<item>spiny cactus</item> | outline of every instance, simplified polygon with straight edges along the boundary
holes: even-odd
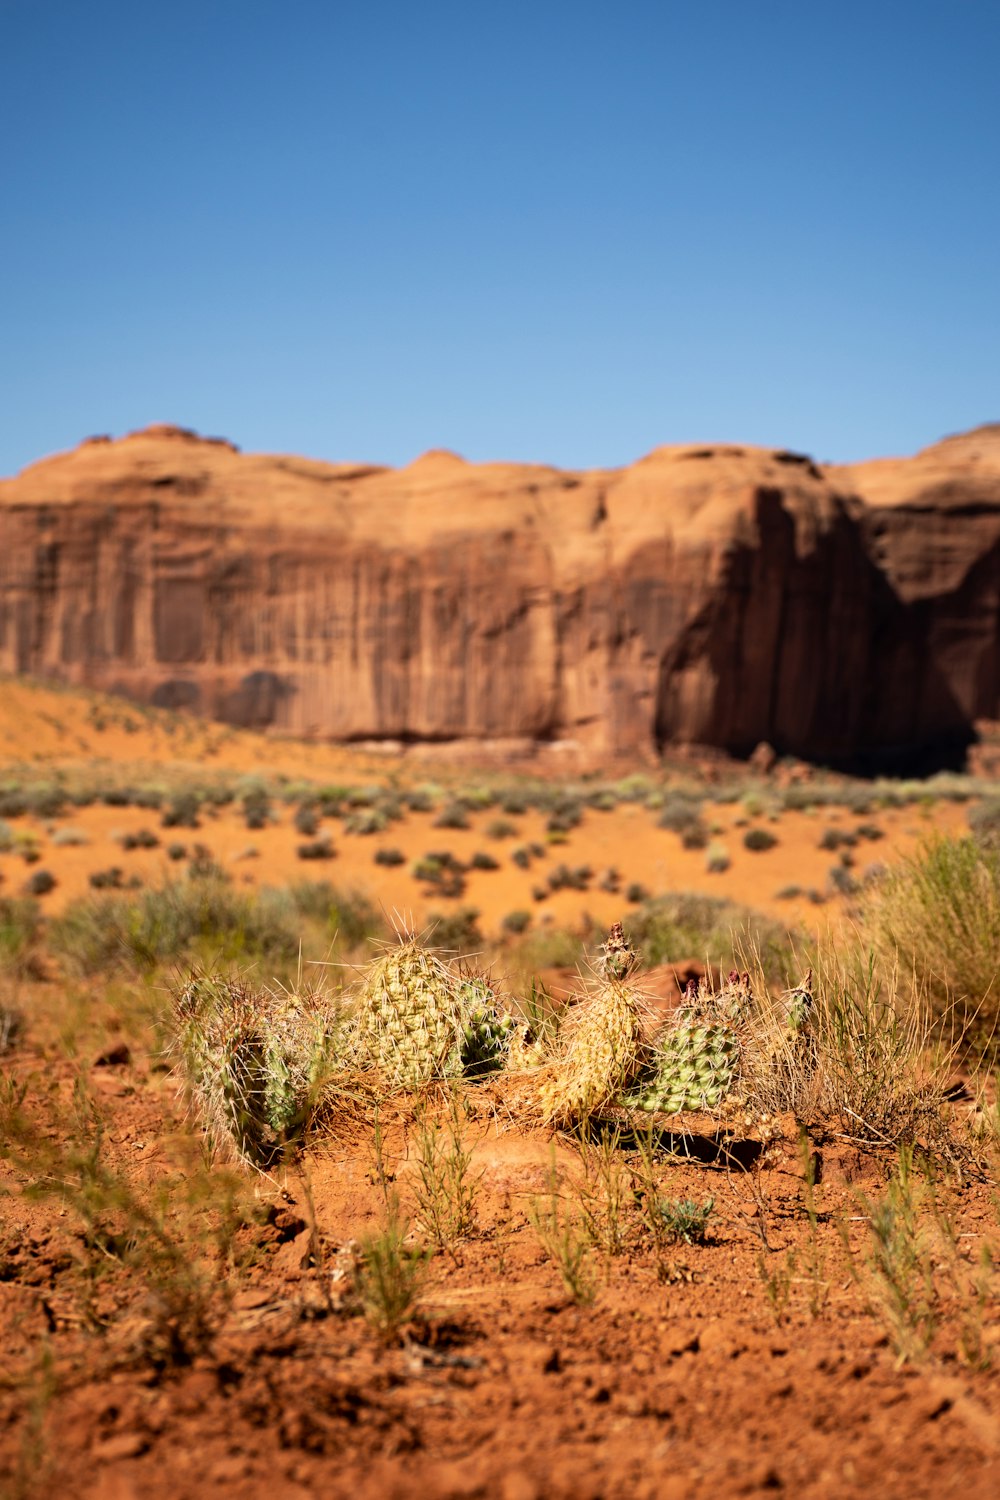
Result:
[[[455,983],[447,967],[412,937],[407,937],[368,966],[359,992],[354,1041],[357,1060],[363,1066],[376,1069],[389,1087],[415,1088],[437,1077],[454,1076],[461,1072],[462,1018]]]
[[[669,1113],[717,1109],[731,1090],[738,1074],[742,1054],[741,1027],[747,1018],[752,1000],[749,977],[732,970],[725,985],[716,991],[703,982],[689,981],[683,1004],[658,1039],[650,1077],[622,1101],[629,1107]]]
[[[626,980],[638,966],[639,959],[625,934],[621,923],[614,923],[605,942],[601,947],[600,972],[604,978],[622,981]]]
[[[740,1043],[736,1031],[728,1024],[706,1022],[691,1013],[680,1017],[659,1039],[652,1077],[622,1101],[629,1107],[669,1113],[717,1109],[732,1086],[740,1060]]]
[[[516,1023],[511,1016],[501,1009],[497,988],[490,975],[482,972],[468,971],[459,976],[457,983],[457,997],[462,1017],[462,1032],[460,1055],[462,1072],[470,1079],[480,1078],[503,1067],[507,1057]]]
[[[174,1008],[177,1021],[176,1047],[187,1090],[217,1139],[228,1139],[242,1156],[259,1166],[268,1165],[299,1137],[310,1117],[342,1042],[342,1026],[330,999],[320,991],[292,993],[251,986],[245,979],[198,974],[190,975],[175,995]]]

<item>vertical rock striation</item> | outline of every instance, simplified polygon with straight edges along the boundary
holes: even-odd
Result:
[[[824,469],[795,454],[725,448],[662,448],[625,470],[570,473],[540,466],[474,465],[436,452],[399,471],[240,454],[230,445],[172,428],[152,428],[117,442],[93,441],[0,483],[0,668],[81,683],[243,724],[340,739],[575,741],[599,754],[644,755],[671,743],[701,743],[747,754],[760,740],[807,758],[839,763],[967,744],[977,717],[1000,718],[1000,431],[983,428],[908,460]]]

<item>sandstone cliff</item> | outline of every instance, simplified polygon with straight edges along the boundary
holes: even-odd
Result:
[[[599,754],[645,755],[668,743],[703,743],[743,754],[765,739],[782,751],[831,762],[968,743],[976,717],[1000,717],[1000,429],[981,429],[907,460],[825,469],[796,454],[733,447],[660,449],[623,471],[567,472],[540,466],[470,465],[451,453],[429,453],[402,471],[242,454],[226,443],[159,426],[114,442],[95,439],[0,483],[0,669],[78,682],[244,724],[350,740],[575,740]]]

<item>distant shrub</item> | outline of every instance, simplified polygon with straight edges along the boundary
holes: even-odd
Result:
[[[94,890],[119,889],[124,888],[124,871],[119,867],[115,866],[108,869],[91,872],[88,877],[88,883]]]
[[[614,811],[618,804],[618,798],[612,789],[603,787],[588,792],[584,799],[586,806],[591,809],[602,812],[609,812]]]
[[[464,867],[449,851],[429,852],[416,862],[412,870],[413,879],[433,886],[442,897],[456,898],[462,895],[465,889],[465,876]]]
[[[200,804],[198,796],[192,791],[177,793],[163,811],[161,822],[164,828],[186,827],[196,830],[200,825],[199,816]]]
[[[320,820],[316,808],[310,804],[303,804],[297,808],[293,818],[293,825],[297,833],[306,838],[311,838],[316,835]]]
[[[178,842],[171,842],[166,849],[167,857],[172,861],[180,861],[187,857],[188,850],[185,844]]]
[[[344,828],[347,833],[359,836],[370,836],[383,832],[388,822],[386,815],[381,809],[373,807],[362,807],[349,814],[344,820]]]
[[[846,895],[853,895],[858,891],[859,887],[858,883],[845,865],[841,863],[831,868],[828,873],[828,883],[831,890],[837,894]]]
[[[621,888],[621,877],[619,871],[614,867],[610,867],[599,873],[597,880],[597,888],[605,893],[616,894]]]
[[[640,882],[631,882],[626,886],[625,893],[625,898],[628,903],[637,905],[649,899],[650,894],[646,887]]]
[[[79,847],[86,846],[89,842],[89,836],[82,830],[68,826],[56,830],[52,833],[51,840],[54,847]]]
[[[511,816],[523,815],[528,809],[529,801],[525,793],[519,790],[509,790],[500,796],[500,806],[503,812]]]
[[[466,954],[480,951],[484,945],[484,937],[478,925],[479,913],[475,908],[467,907],[448,914],[432,912],[428,915],[426,943],[428,947],[453,953]]]
[[[533,900],[538,903],[543,902],[548,899],[551,893],[549,887],[535,884],[531,889],[531,895]]]
[[[579,825],[582,819],[583,809],[579,797],[561,796],[556,801],[550,812],[546,827],[548,833],[567,833]]]
[[[433,821],[433,827],[456,830],[468,829],[469,825],[469,820],[467,808],[462,802],[454,801],[442,808]]]
[[[712,841],[706,851],[706,869],[708,873],[715,874],[725,873],[729,869],[731,862],[727,848],[720,842]]]
[[[150,849],[158,847],[160,843],[158,836],[149,829],[141,829],[127,832],[122,835],[120,841],[123,850],[130,851],[136,849]]]
[[[502,919],[501,928],[504,933],[512,935],[520,935],[526,932],[532,921],[531,913],[527,910],[517,909],[506,914]]]
[[[805,894],[803,888],[797,885],[793,884],[783,887],[777,891],[774,899],[779,900],[793,900],[802,898]]]
[[[266,828],[270,820],[271,812],[271,801],[265,789],[258,786],[247,791],[242,798],[244,820],[248,830],[257,831]]]
[[[769,830],[757,827],[749,829],[743,836],[743,844],[746,849],[752,852],[765,852],[777,846],[778,840]]]
[[[405,856],[402,851],[396,848],[379,848],[374,854],[374,861],[378,866],[395,867],[405,864]]]
[[[436,804],[438,796],[437,788],[423,786],[411,790],[404,795],[404,802],[410,811],[424,813],[432,811]]]
[[[119,893],[90,896],[74,902],[50,924],[49,944],[72,971],[91,975],[120,968],[146,973],[205,949],[217,961],[293,959],[298,954],[299,936],[292,903],[286,894],[273,891],[239,892],[217,878],[173,881],[134,897]]]
[[[579,891],[587,890],[592,879],[593,872],[589,866],[585,865],[570,867],[565,864],[559,864],[548,873],[547,880],[548,886],[553,891],[568,889]]]
[[[699,824],[701,816],[701,799],[682,794],[674,793],[668,795],[664,802],[657,821],[659,827],[679,834]]]
[[[473,853],[469,862],[470,868],[481,871],[494,871],[500,868],[499,862],[491,855],[485,851],[477,851]]]
[[[327,834],[316,839],[299,844],[296,849],[296,856],[302,860],[329,860],[335,857],[336,852],[332,840]]]
[[[852,847],[857,843],[857,835],[849,830],[830,827],[825,830],[819,842],[819,848],[825,851],[834,852],[841,848]]]
[[[501,840],[516,836],[518,832],[517,826],[506,818],[499,818],[491,821],[487,826],[485,832],[487,837],[496,840]]]
[[[511,853],[511,860],[517,867],[523,870],[529,869],[532,861],[532,857],[529,848],[524,846],[520,846],[513,849]]]
[[[875,824],[869,823],[864,823],[856,826],[855,833],[858,838],[870,841],[876,841],[881,840],[884,836],[884,832],[882,828]]]

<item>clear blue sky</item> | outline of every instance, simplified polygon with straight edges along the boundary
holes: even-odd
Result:
[[[405,0],[0,0],[0,475],[93,434],[171,420],[252,448],[401,464],[434,445],[472,457],[541,460],[576,466],[625,463],[662,442],[717,439],[789,445],[835,461],[908,450],[1000,414],[1000,9],[995,0],[837,0],[616,0]]]

